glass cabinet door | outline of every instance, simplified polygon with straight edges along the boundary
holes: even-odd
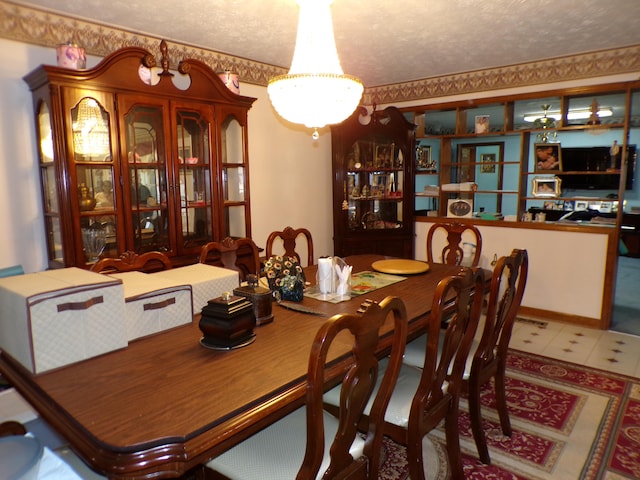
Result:
[[[47,253],[49,261],[63,263],[64,259],[63,243],[59,205],[56,184],[52,128],[50,111],[46,103],[42,102],[39,107],[37,122],[39,143],[40,169],[44,212],[47,241]]]
[[[249,236],[249,230],[247,224],[249,203],[248,194],[248,177],[245,144],[245,129],[236,118],[231,116],[222,125],[221,147],[222,159],[222,190],[224,205],[224,211],[223,226],[224,230],[223,237],[228,236],[236,238]]]
[[[114,165],[111,146],[111,122],[109,114],[105,108],[107,98],[95,96],[83,96],[82,91],[75,91],[80,98],[70,110],[72,124],[71,139],[71,148],[76,181],[73,189],[78,197],[78,202],[83,259],[86,263],[94,263],[102,256],[117,256],[118,246],[116,204],[114,192]]]
[[[404,180],[404,159],[405,155],[395,143],[387,139],[379,139],[360,140],[354,143],[347,157],[347,179],[344,186],[344,205],[348,210],[348,230],[393,229],[402,227],[403,222]]]
[[[210,121],[197,111],[191,111],[184,109],[176,109],[176,128],[179,188],[180,198],[180,216],[182,243],[184,248],[200,247],[213,239],[212,197],[211,167]]]
[[[167,176],[167,165],[164,129],[164,106],[138,105],[131,107],[124,116],[125,129],[126,171],[126,179],[124,196],[126,204],[128,237],[133,250],[138,253],[154,250],[169,252],[171,248],[167,185],[170,185]]]

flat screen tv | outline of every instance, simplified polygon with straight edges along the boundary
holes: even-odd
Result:
[[[564,175],[560,172],[557,176],[562,179],[562,189],[589,190],[618,190],[620,173],[606,173],[607,169],[611,167],[610,146],[601,147],[561,147],[562,171],[573,173]],[[628,167],[625,189],[632,190],[635,171],[636,145],[629,145],[627,153]],[[591,172],[597,172],[602,174],[595,175]],[[621,167],[618,160],[617,168]],[[584,174],[575,172],[590,172]]]

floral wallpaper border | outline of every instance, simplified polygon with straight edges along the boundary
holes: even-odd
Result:
[[[640,72],[640,44],[623,48],[588,53],[490,69],[424,79],[410,82],[366,88],[363,104],[383,104],[509,88],[627,73]],[[72,40],[84,46],[88,54],[102,57],[124,46],[139,46],[159,55],[160,38],[151,37],[124,30],[66,17],[0,0],[0,37],[16,41],[50,47]],[[242,82],[266,86],[270,78],[287,72],[285,68],[270,65],[180,43],[167,39],[169,54],[173,67],[184,58],[198,59],[208,65],[215,71],[231,70],[238,73]]]

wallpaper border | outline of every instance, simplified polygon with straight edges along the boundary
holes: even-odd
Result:
[[[582,79],[610,75],[640,72],[640,45],[543,60],[535,62],[429,78],[403,83],[365,88],[363,104],[384,104],[440,97]],[[159,38],[68,17],[0,0],[0,37],[21,42],[54,48],[58,44],[73,40],[84,46],[88,54],[102,57],[124,46],[139,46],[155,54],[159,53]],[[251,84],[266,86],[270,78],[288,72],[285,68],[274,66],[189,45],[166,38],[169,48],[169,55],[173,65],[185,58],[197,59],[208,65],[215,71],[231,70],[238,73],[241,81]]]

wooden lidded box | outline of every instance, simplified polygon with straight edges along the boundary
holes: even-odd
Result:
[[[0,278],[0,347],[33,373],[39,373],[128,346],[125,326],[123,285],[120,279],[74,267]]]
[[[110,274],[112,277],[120,279],[123,283],[125,300],[125,318],[127,337],[129,341],[188,323],[193,322],[192,293],[190,285],[177,285],[169,279],[135,271]]]

